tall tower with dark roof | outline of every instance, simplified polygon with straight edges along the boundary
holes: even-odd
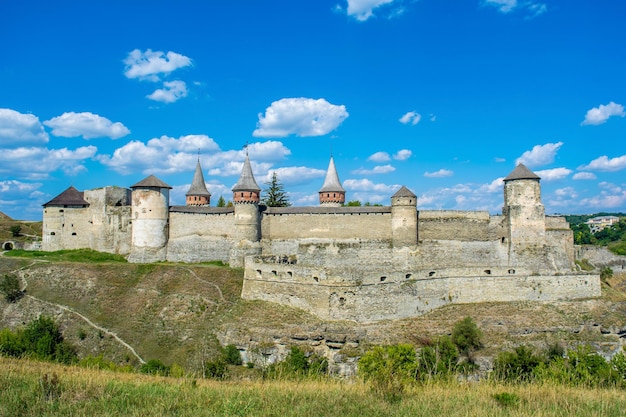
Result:
[[[319,200],[321,206],[339,207],[345,203],[345,190],[341,185],[334,161],[333,157],[331,156],[325,179],[323,186],[319,191]]]
[[[525,253],[533,253],[532,248],[541,248],[545,243],[546,228],[545,223],[545,208],[541,201],[540,177],[535,174],[524,165],[520,163],[504,180],[504,196],[503,215],[507,223],[509,252],[513,257],[518,257]],[[504,237],[502,243],[507,243]]]
[[[211,194],[207,189],[201,167],[200,160],[198,159],[195,171],[191,185],[186,195],[186,206],[209,206]]]
[[[402,186],[391,198],[391,214],[392,242],[394,247],[415,246],[418,242],[418,228],[417,199],[416,195],[406,187]]]
[[[142,263],[162,261],[166,259],[166,246],[168,242],[169,234],[169,191],[172,187],[162,181],[152,174],[143,180],[131,186],[132,194],[131,214],[132,218],[132,240],[131,251],[128,261]]]
[[[242,241],[258,242],[260,240],[261,226],[261,222],[258,205],[260,201],[260,194],[261,190],[256,181],[253,174],[248,154],[246,153],[246,157],[244,162],[239,180],[232,189],[233,193],[233,200],[235,208],[235,223],[238,236]]]

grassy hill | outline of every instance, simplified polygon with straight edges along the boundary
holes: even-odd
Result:
[[[41,313],[55,318],[60,324],[66,339],[78,347],[81,356],[103,354],[106,358],[122,364],[158,359],[167,364],[175,363],[195,373],[206,359],[217,353],[220,345],[235,344],[243,351],[263,355],[279,354],[294,345],[320,351],[341,361],[357,356],[371,345],[405,342],[423,344],[439,335],[449,334],[455,322],[471,315],[485,335],[485,348],[478,352],[478,363],[518,344],[531,344],[541,348],[557,342],[568,348],[580,343],[590,343],[595,348],[608,354],[620,349],[620,335],[626,332],[626,274],[617,274],[604,284],[602,298],[576,301],[543,303],[529,302],[451,305],[417,318],[368,324],[324,321],[300,310],[258,301],[240,300],[243,271],[222,266],[157,263],[142,265],[119,262],[74,262],[25,259],[2,256],[0,260],[0,276],[6,273],[19,273],[27,294],[14,305],[0,299],[0,327],[14,328],[27,323]]]
[[[29,242],[41,240],[42,230],[42,221],[34,222],[14,220],[0,211],[0,243],[10,240],[10,241],[23,242]],[[19,226],[20,230],[18,236],[13,236],[12,227]]]

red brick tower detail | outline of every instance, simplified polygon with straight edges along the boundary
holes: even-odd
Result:
[[[319,197],[320,205],[325,206],[340,206],[345,203],[345,191],[340,182],[332,156],[331,156],[324,184],[323,185],[319,192]]]
[[[199,159],[198,160],[192,183],[186,195],[186,206],[209,206],[211,193],[207,190]]]
[[[260,194],[261,190],[254,178],[251,167],[248,155],[246,153],[246,159],[245,159],[241,175],[238,181],[232,189],[233,193],[233,200],[234,204],[258,204],[260,200]]]

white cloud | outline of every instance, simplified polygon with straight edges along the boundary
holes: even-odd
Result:
[[[608,105],[600,105],[599,107],[593,108],[587,111],[585,118],[581,125],[599,125],[605,123],[609,117],[613,116],[617,116],[624,117],[626,114],[624,110],[624,106],[620,104],[617,104],[611,101]]]
[[[445,169],[440,169],[440,170],[433,172],[426,172],[424,173],[424,177],[431,178],[443,178],[452,176],[454,173],[453,171]]]
[[[82,136],[87,139],[102,137],[109,137],[113,139],[117,139],[126,136],[131,131],[120,122],[113,123],[108,119],[89,112],[74,113],[76,112],[65,112],[62,115],[43,122],[43,124],[51,128],[53,135],[61,137],[75,137]]]
[[[532,148],[532,150],[524,152],[521,157],[516,160],[516,165],[522,163],[530,167],[545,165],[553,162],[556,154],[563,144],[563,142],[558,142],[556,143],[548,143],[544,145],[537,145]]]
[[[349,179],[343,182],[343,186],[346,190],[355,191],[378,192],[388,194],[390,196],[402,186],[398,185],[388,185],[380,183],[375,183],[368,179]]]
[[[577,180],[594,180],[597,178],[595,174],[588,172],[579,172],[575,174],[574,174],[572,178],[572,179]]]
[[[432,114],[430,114],[430,120],[431,122],[435,122],[436,120],[436,115]]]
[[[503,190],[504,182],[504,177],[499,177],[492,181],[491,183],[482,185],[478,188],[478,192],[485,193],[490,193],[488,194],[500,192]]]
[[[347,10],[346,8],[347,15],[352,17],[359,21],[365,21],[374,15],[372,11],[377,8],[387,4],[393,3],[394,0],[347,0]]]
[[[0,145],[4,147],[15,145],[20,146],[27,145],[43,144],[48,142],[49,138],[38,118],[31,114],[23,114],[11,109],[4,108],[0,108]]]
[[[334,105],[322,98],[318,99],[304,98],[284,98],[274,102],[265,110],[265,115],[259,114],[258,128],[253,131],[253,137],[283,137],[293,134],[301,137],[322,136],[336,129],[349,115],[344,105]]]
[[[506,162],[506,159],[501,157],[495,157],[494,160],[495,162],[500,163]]]
[[[274,172],[277,174],[279,181],[285,185],[295,185],[309,182],[311,179],[322,178],[326,175],[326,171],[324,170],[300,166],[298,167],[283,167],[269,170],[265,176],[260,179],[260,182],[267,183],[271,181],[271,178]],[[320,187],[323,185],[320,182]]]
[[[390,161],[391,157],[390,156],[387,152],[376,152],[368,157],[368,161],[376,162],[380,163],[381,162],[385,162]]]
[[[50,149],[38,147],[25,148],[7,149],[0,153],[0,173],[10,173],[17,176],[22,176],[33,179],[42,179],[47,178],[50,173],[60,169],[67,175],[74,175],[86,171],[83,161],[94,157],[98,149],[95,146],[79,147],[75,150],[70,150],[66,148],[58,149]]]
[[[422,116],[418,113],[413,111],[409,111],[400,118],[399,121],[404,124],[408,124],[410,123],[413,125],[417,125],[420,121]]]
[[[185,82],[180,80],[176,80],[172,81],[167,81],[163,83],[164,88],[155,90],[154,92],[146,96],[149,99],[156,101],[167,103],[171,103],[175,102],[180,99],[186,97],[188,93],[187,87]]]
[[[393,155],[393,159],[401,161],[403,161],[411,157],[412,156],[412,152],[411,150],[403,149],[401,150],[400,150]]]
[[[560,198],[577,198],[578,194],[576,190],[572,187],[564,187],[566,188],[557,189],[554,191],[554,195]]]
[[[15,180],[7,180],[3,181],[0,181],[0,193],[25,194],[29,194],[41,187],[42,183],[28,183],[22,182]]]
[[[546,181],[550,181],[559,180],[564,178],[571,174],[572,170],[566,168],[560,167],[561,168],[556,168],[544,170],[536,171],[536,173],[542,180]]]
[[[192,65],[191,59],[183,55],[171,51],[166,53],[159,51],[153,51],[149,49],[143,52],[137,48],[128,54],[124,61],[125,69],[124,75],[128,78],[137,78],[152,81],[158,81],[160,74],[166,75],[177,69]]]
[[[501,13],[509,13],[515,10],[525,12],[528,18],[533,18],[538,16],[547,12],[547,6],[545,3],[541,3],[534,0],[521,1],[515,0],[484,0],[483,4],[497,8]]]
[[[626,168],[626,155],[609,159],[606,155],[600,157],[595,159],[588,164],[582,166],[577,169],[582,170],[586,170],[607,171],[612,172],[619,171]]]
[[[382,174],[384,174],[389,173],[395,171],[395,168],[391,165],[383,165],[381,166],[376,166],[372,169],[367,170],[369,169],[360,168],[353,171],[351,172],[354,174],[359,175]]]

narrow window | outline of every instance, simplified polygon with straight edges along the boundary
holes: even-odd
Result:
[[[435,275],[435,271],[430,271],[432,272],[429,272],[428,276],[431,277]]]
[[[492,274],[491,273],[491,270],[487,269],[483,271],[485,272],[484,273],[488,275]]]
[[[315,276],[313,278],[315,282],[319,282],[319,278]]]
[[[386,281],[387,277],[385,276],[381,276],[380,278],[380,282],[382,282]]]
[[[510,274],[515,274],[515,270],[513,269],[509,269],[508,272]]]
[[[287,273],[289,277],[292,277],[293,275],[294,274],[290,271],[287,272]]]
[[[72,232],[72,236],[76,236],[76,232]]]
[[[408,273],[410,274],[406,274],[405,277],[405,279],[410,279],[412,275],[413,274]]]
[[[257,269],[256,272],[257,278],[261,278],[262,276],[262,271],[259,269]]]

